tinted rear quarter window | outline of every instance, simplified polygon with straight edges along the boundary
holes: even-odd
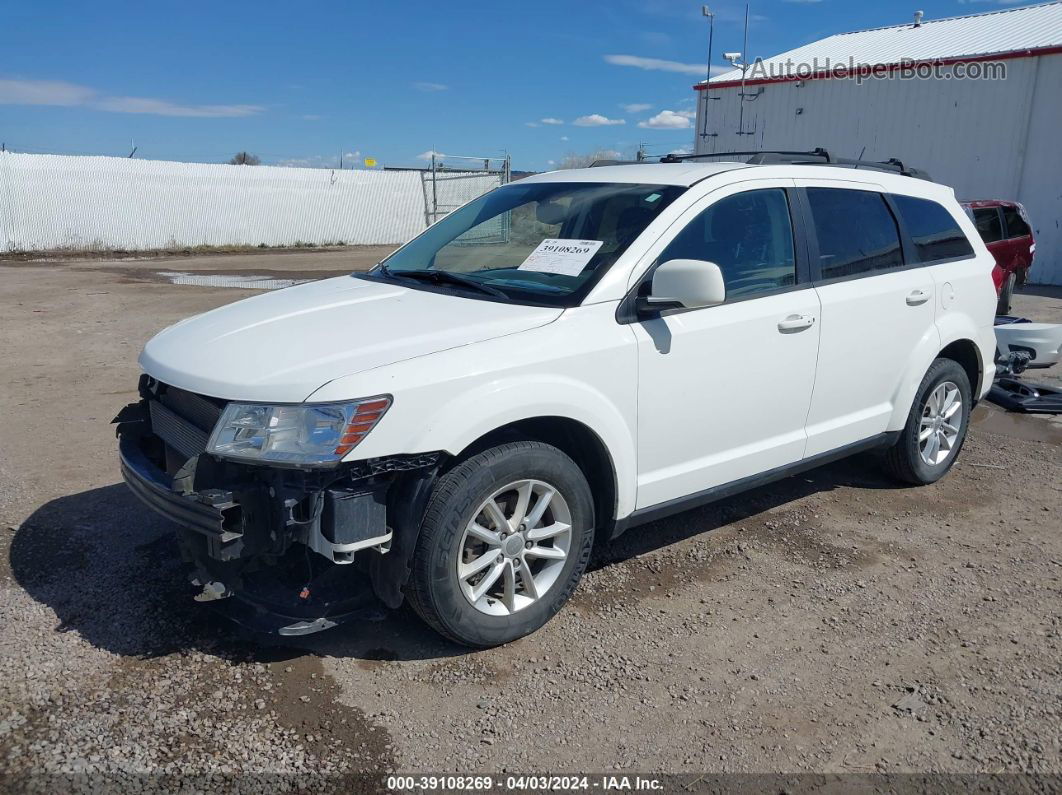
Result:
[[[894,194],[892,199],[914,244],[919,262],[926,263],[974,256],[973,248],[952,215],[945,207],[935,201]]]
[[[993,243],[1003,239],[1002,223],[998,209],[994,207],[987,208],[975,208],[970,213],[979,234],[985,243]]]
[[[1004,206],[1002,209],[1006,230],[1006,234],[1007,238],[1013,238],[1027,236],[1031,234],[1030,228],[1021,215],[1016,207]]]
[[[812,214],[819,251],[820,278],[824,280],[853,276],[902,267],[903,261],[897,225],[882,195],[871,191],[808,187],[806,191]]]

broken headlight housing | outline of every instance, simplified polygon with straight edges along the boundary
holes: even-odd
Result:
[[[209,440],[206,452],[223,458],[254,463],[269,463],[296,466],[330,466],[336,464],[368,434],[391,405],[391,397],[386,395],[339,403],[280,405],[233,403],[227,405]]]

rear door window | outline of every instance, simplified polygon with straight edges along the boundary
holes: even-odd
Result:
[[[995,207],[988,208],[975,208],[969,211],[979,234],[985,243],[993,243],[1003,239],[1003,231],[999,210]]]
[[[936,201],[901,195],[893,195],[892,199],[913,242],[920,263],[929,263],[974,256],[973,249],[957,222],[948,210]]]
[[[897,224],[882,195],[872,191],[810,187],[806,190],[818,242],[820,278],[825,280],[864,275],[902,267],[904,263]]]
[[[1003,206],[1002,212],[1006,229],[1006,234],[1007,238],[1025,237],[1031,234],[1031,230],[1017,208],[1012,206]]]

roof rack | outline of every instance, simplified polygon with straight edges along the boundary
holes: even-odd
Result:
[[[797,151],[775,150],[718,152],[695,155],[667,155],[660,159],[660,163],[674,163],[703,158],[748,157],[747,163],[751,165],[776,164],[827,165],[858,169],[862,168],[889,172],[921,179],[930,180],[929,173],[923,170],[908,167],[896,157],[885,161],[868,161],[835,157],[823,148],[819,147],[810,151]]]

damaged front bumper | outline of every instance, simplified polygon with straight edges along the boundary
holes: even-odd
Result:
[[[223,403],[168,386],[146,376],[141,381],[141,400],[126,407],[116,418],[122,476],[134,494],[148,507],[178,524],[181,553],[192,568],[191,580],[200,590],[196,600],[210,602],[239,623],[256,630],[287,634],[303,634],[324,629],[378,607],[400,605],[421,514],[443,454],[392,457],[345,463],[327,471],[240,464],[219,459],[205,452],[205,441]]]

